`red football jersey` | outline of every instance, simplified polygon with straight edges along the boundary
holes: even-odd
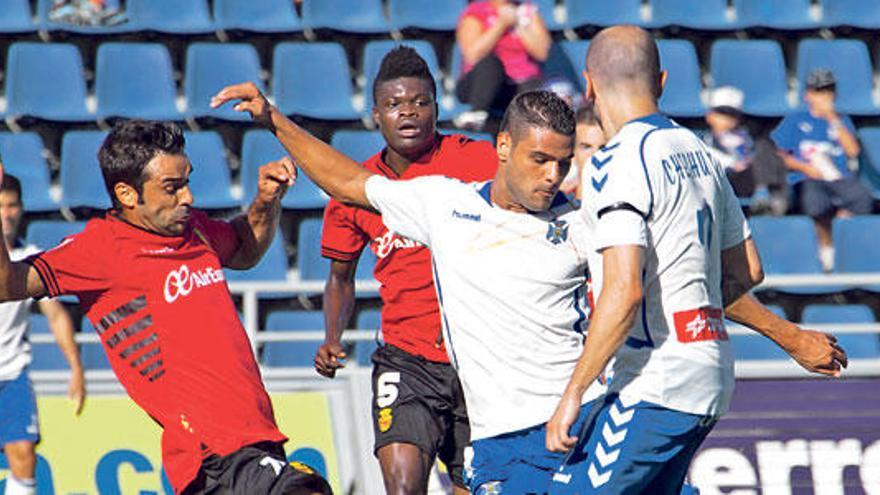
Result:
[[[132,399],[163,427],[162,446],[163,466],[176,493],[194,479],[204,457],[210,454],[226,455],[246,445],[262,441],[287,441],[276,425],[272,405],[264,387],[247,335],[241,324],[226,284],[222,264],[237,249],[238,237],[228,222],[210,220],[203,212],[195,211],[182,237],[164,237],[136,227],[111,214],[89,221],[82,232],[67,238],[55,248],[29,258],[51,295],[76,294],[84,310],[98,333],[115,374]]]
[[[384,225],[380,215],[331,200],[325,209],[322,237],[322,255],[333,260],[346,261],[357,260],[363,248],[368,244],[377,257],[374,276],[380,283],[380,295],[383,302],[381,327],[383,340],[410,353],[435,362],[449,362],[442,339],[439,309],[432,276],[431,253],[427,247],[392,233]],[[441,136],[434,148],[399,176],[382,160],[383,151],[378,153],[363,163],[365,169],[389,178],[402,180],[429,175],[442,175],[468,182],[486,181],[494,177],[497,166],[497,155],[491,143],[473,140],[461,135]]]

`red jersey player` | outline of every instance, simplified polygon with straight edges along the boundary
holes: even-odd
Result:
[[[431,254],[427,247],[389,232],[378,214],[331,200],[325,211],[321,253],[332,260],[324,297],[326,340],[315,356],[315,367],[320,374],[333,377],[344,354],[340,342],[341,334],[351,317],[356,263],[363,248],[369,245],[377,257],[375,277],[381,283],[380,294],[383,302],[381,332],[384,343],[373,356],[373,372],[375,453],[379,459],[387,493],[426,493],[428,475],[436,455],[448,466],[457,490],[467,494],[462,476],[463,449],[469,442],[469,430],[464,401],[456,373],[449,363],[442,339],[439,309],[432,277]],[[388,146],[363,164],[369,171],[394,179],[440,174],[466,181],[484,181],[494,177],[497,166],[497,156],[491,143],[473,141],[461,135],[445,136],[436,133],[435,82],[426,64],[412,48],[400,47],[389,52],[382,61],[374,86],[373,117]]]
[[[176,493],[330,493],[326,482],[314,474],[296,470],[287,464],[282,446],[286,439],[276,426],[272,405],[262,383],[260,373],[226,285],[223,268],[246,269],[256,264],[267,248],[277,226],[281,198],[296,176],[289,158],[260,168],[258,193],[247,213],[229,222],[212,220],[191,206],[193,199],[188,183],[192,167],[184,152],[184,137],[179,125],[131,120],[115,126],[99,150],[99,162],[114,209],[88,223],[83,231],[64,240],[55,248],[13,264],[5,247],[0,246],[0,300],[75,294],[101,339],[113,370],[131,398],[163,427],[162,446],[163,466]]]

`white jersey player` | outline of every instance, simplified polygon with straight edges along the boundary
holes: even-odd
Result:
[[[663,79],[656,46],[648,33],[638,28],[625,26],[606,29],[592,40],[587,59],[588,96],[593,97],[608,142],[586,166],[582,184],[583,212],[591,240],[589,258],[597,304],[589,329],[585,352],[548,427],[547,447],[559,452],[573,447],[577,439],[568,435],[580,396],[612,356],[616,356],[612,386],[569,460],[574,464],[586,458],[587,467],[579,469],[564,467],[555,475],[551,493],[628,493],[678,494],[692,456],[719,417],[727,410],[734,383],[732,352],[724,326],[724,307],[760,280],[760,263],[751,271],[748,255],[734,273],[726,262],[736,254],[752,252],[748,227],[724,172],[698,137],[656,111]],[[795,340],[808,340],[827,352],[829,366],[835,367],[833,341],[825,336],[812,341],[812,333],[798,332]],[[740,289],[730,290],[732,280]]]
[[[378,210],[389,229],[431,247],[447,352],[460,376],[470,419],[473,449],[466,475],[472,493],[546,493],[553,472],[563,462],[563,454],[546,451],[544,426],[559,400],[581,354],[586,313],[587,228],[578,208],[557,192],[572,159],[575,127],[574,113],[565,102],[548,91],[518,94],[507,110],[497,142],[499,169],[493,182],[467,184],[443,177],[426,177],[397,182],[367,172],[296,127],[273,109],[267,112],[278,137],[314,182],[344,201]],[[245,85],[221,91],[223,99],[242,98],[237,106],[262,116],[265,103],[252,86]],[[599,384],[580,397],[581,405],[605,392]],[[590,407],[584,406],[575,427],[583,424]]]

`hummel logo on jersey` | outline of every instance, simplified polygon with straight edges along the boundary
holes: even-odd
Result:
[[[452,210],[452,217],[477,222],[481,222],[481,214],[465,213],[461,213],[456,210]]]
[[[199,288],[214,284],[223,282],[225,279],[223,271],[209,267],[203,270],[199,270],[191,272],[187,265],[181,265],[179,269],[170,271],[166,278],[164,288],[164,297],[168,303],[172,303],[180,297],[184,297],[190,294],[194,288]]]
[[[568,226],[566,220],[558,220],[550,222],[546,236],[547,240],[548,240],[555,245],[557,245],[567,240],[568,234]]]

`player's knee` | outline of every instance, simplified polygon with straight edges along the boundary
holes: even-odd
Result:
[[[33,478],[36,460],[34,444],[30,442],[14,442],[5,445],[3,449],[8,461],[10,472],[19,479],[26,479]]]
[[[389,495],[415,495],[425,493],[426,490],[427,478],[421,469],[413,469],[409,466],[397,463],[385,472],[385,478],[386,490]]]

